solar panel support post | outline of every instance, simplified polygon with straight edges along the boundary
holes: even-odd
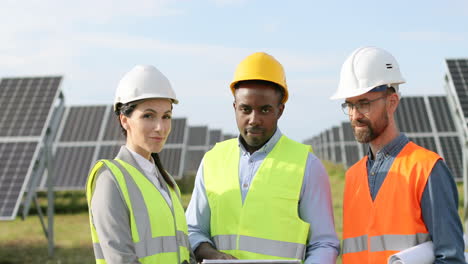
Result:
[[[464,205],[463,215],[464,213],[463,219],[465,226],[468,226],[468,201],[467,197],[468,193],[468,141],[464,141],[463,148],[462,159],[463,157],[463,163],[462,167],[463,171],[463,188]]]
[[[29,184],[26,197],[24,201],[23,206],[22,218],[23,220],[27,218],[33,198],[36,198],[36,189],[39,184],[38,182],[43,174],[44,174],[45,168],[45,159],[43,158],[39,158],[36,162],[33,169],[33,173]],[[40,153],[39,157],[41,157],[45,156],[44,153],[44,148],[42,148],[39,153]],[[41,208],[37,208],[38,211]]]
[[[48,210],[47,208],[48,224],[48,230],[47,234],[48,242],[48,249],[49,257],[53,257],[54,253],[54,202],[53,179],[54,178],[53,171],[53,166],[52,147],[53,139],[52,134],[52,130],[48,127],[46,134],[46,143],[44,147],[46,154],[47,174]]]

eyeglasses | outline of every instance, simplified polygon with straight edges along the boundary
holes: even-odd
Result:
[[[355,104],[353,104],[348,102],[344,102],[341,106],[344,114],[351,116],[352,115],[352,111],[355,107],[360,114],[366,114],[370,112],[370,104],[378,100],[383,99],[387,97],[387,95],[383,95],[385,96],[379,97],[377,98],[372,100],[359,102]]]

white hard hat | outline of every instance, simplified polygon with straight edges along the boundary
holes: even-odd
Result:
[[[178,102],[176,95],[168,79],[156,68],[150,65],[137,65],[130,71],[126,73],[120,81],[116,91],[114,106],[114,111],[118,103],[125,104],[133,101],[151,98],[169,98],[173,103],[177,104]]]
[[[376,47],[362,47],[354,51],[345,61],[341,69],[339,86],[338,89],[330,99],[342,99],[361,95],[368,92],[374,88],[382,85],[393,86],[397,90],[399,84],[405,83],[405,81],[401,74],[398,63],[394,57],[391,54],[384,50]]]

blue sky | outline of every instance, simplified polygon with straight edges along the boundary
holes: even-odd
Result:
[[[246,56],[257,51],[265,51],[276,57],[285,67],[290,93],[290,98],[279,124],[282,131],[291,138],[301,141],[345,120],[339,108],[340,101],[328,100],[337,87],[341,64],[352,51],[360,46],[373,45],[389,50],[397,59],[407,83],[400,88],[403,95],[420,95],[445,94],[443,79],[445,72],[444,58],[468,57],[468,1],[259,1],[237,0],[175,1],[128,1],[104,0],[60,1],[56,0],[28,1],[3,0],[0,12],[0,77],[50,75],[62,74],[65,78],[62,87],[67,105],[100,104],[111,104],[119,78],[136,64],[153,64],[170,79],[181,103],[174,108],[174,117],[187,117],[190,125],[205,125],[222,130],[227,133],[237,133],[232,104],[233,99],[228,88],[236,65]]]

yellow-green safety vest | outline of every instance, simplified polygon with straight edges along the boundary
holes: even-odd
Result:
[[[310,224],[300,219],[298,215],[298,206],[307,159],[311,148],[287,138],[283,135],[261,164],[252,182],[243,204],[242,201],[239,180],[239,166],[240,152],[237,139],[228,140],[217,144],[204,156],[203,172],[206,191],[211,212],[211,237],[217,249],[241,259],[290,259],[303,260],[305,255],[306,247]]]
[[[177,186],[175,190],[168,186],[173,207],[173,211],[169,206],[157,188],[137,169],[128,163],[121,160],[100,160],[93,167],[87,181],[86,190],[88,206],[90,208],[91,204],[91,199],[94,192],[95,182],[97,173],[104,165],[108,168],[118,184],[128,209],[129,209],[130,227],[136,253],[140,262],[144,264],[175,263],[179,264],[185,260],[189,261],[189,247],[187,226],[183,208],[180,201],[180,192]],[[106,263],[93,222],[90,209],[90,224],[93,244],[96,259],[96,263],[101,264]],[[143,205],[147,210],[140,210],[136,213],[136,204]]]

